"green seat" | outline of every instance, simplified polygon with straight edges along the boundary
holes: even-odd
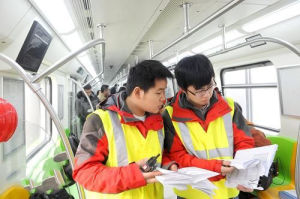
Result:
[[[277,177],[273,178],[273,180],[272,184],[270,188],[264,191],[260,191],[258,194],[259,198],[269,199],[279,198],[279,191],[295,189],[295,170],[296,154],[297,142],[294,140],[290,138],[278,136],[271,136],[273,137],[268,137],[272,144],[277,144],[278,148],[274,161],[278,161],[278,168],[279,174]]]

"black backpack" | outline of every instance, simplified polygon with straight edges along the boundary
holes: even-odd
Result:
[[[30,196],[30,199],[74,199],[74,197],[68,193],[65,189],[60,189],[62,190],[56,191],[57,192],[51,194],[41,193],[35,193]]]

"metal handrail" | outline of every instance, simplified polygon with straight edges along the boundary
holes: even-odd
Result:
[[[98,74],[93,78],[81,86],[84,87],[92,82],[98,77],[104,73],[102,72],[101,72]]]
[[[214,20],[220,16],[224,14],[231,9],[236,6],[244,0],[233,0],[220,9],[218,10],[203,21],[194,27],[188,30],[187,33],[185,33],[174,41],[172,42],[164,48],[159,51],[152,56],[151,59],[161,54],[170,48],[184,39],[188,38],[190,36],[196,32],[201,28],[202,28],[207,25]]]
[[[261,38],[257,38],[250,41],[245,42],[229,48],[224,49],[214,53],[208,55],[206,56],[211,57],[226,53],[232,51],[249,45],[258,42],[269,42],[276,43],[283,46],[287,48],[293,52],[300,57],[300,51],[297,47],[290,43],[280,39],[271,37],[259,37]]]
[[[44,105],[55,125],[62,140],[65,147],[70,164],[73,170],[74,168],[74,155],[67,137],[64,131],[63,125],[61,123],[54,109],[45,96],[41,91],[40,87],[36,86],[35,82],[36,83],[40,81],[47,76],[56,70],[76,56],[82,52],[98,44],[105,44],[105,40],[101,39],[96,39],[88,42],[80,48],[70,53],[66,56],[59,60],[55,63],[49,68],[40,74],[34,77],[28,75],[20,65],[6,55],[0,53],[0,59],[9,65],[14,69],[15,69],[25,82],[30,88],[38,97]],[[85,195],[82,187],[77,183],[76,184],[80,199],[84,199]],[[84,92],[93,111],[94,109],[90,100],[86,93]],[[82,88],[81,84],[79,88]]]
[[[63,125],[61,123],[53,108],[47,99],[41,91],[41,89],[32,83],[37,83],[50,74],[66,63],[79,54],[84,51],[98,44],[105,43],[103,39],[96,39],[87,43],[82,47],[76,51],[72,52],[58,61],[45,71],[33,78],[31,76],[27,75],[23,68],[17,63],[13,60],[5,55],[0,53],[0,59],[9,65],[18,72],[18,73],[30,88],[38,97],[42,102],[49,113],[51,118],[53,121],[61,137],[66,150],[71,167],[74,169],[74,155],[67,137],[64,131]],[[80,199],[84,199],[85,198],[83,190],[80,185],[76,183]],[[85,92],[84,92],[91,106],[92,110],[94,110],[91,102]],[[82,88],[81,86],[80,84],[80,88]]]
[[[95,110],[89,96],[87,94],[81,84],[72,78],[67,78],[70,80],[75,83],[75,84],[79,86],[80,89],[85,95],[92,110],[94,113]]]
[[[66,150],[71,167],[74,168],[74,155],[67,137],[64,131],[64,129],[54,109],[40,89],[37,85],[32,83],[31,78],[29,75],[27,75],[23,68],[17,63],[9,57],[1,53],[0,54],[0,59],[9,65],[16,71],[18,72],[18,73],[29,87],[38,97],[41,101],[49,113],[51,118],[55,125],[61,137]],[[84,196],[84,192],[81,191],[82,189],[78,183],[76,183],[78,190],[80,199],[84,199],[85,197]]]
[[[42,79],[50,74],[72,59],[73,58],[82,52],[98,44],[103,44],[106,42],[102,39],[96,39],[86,43],[85,45],[78,49],[73,52],[70,53],[64,57],[59,60],[46,70],[40,74],[36,75],[31,82],[34,83],[36,83],[42,80]]]

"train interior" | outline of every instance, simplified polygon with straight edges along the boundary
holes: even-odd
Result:
[[[279,146],[275,159],[278,163],[278,175],[273,178],[272,184],[267,190],[253,192],[252,198],[300,198],[299,171],[299,150],[300,116],[299,95],[300,83],[299,79],[300,69],[300,0],[294,0],[159,0],[116,0],[112,1],[96,0],[12,0],[0,2],[0,69],[0,96],[15,108],[18,118],[17,127],[10,139],[0,143],[0,199],[12,198],[15,193],[19,194],[16,198],[29,198],[28,193],[32,194],[40,192],[50,194],[64,189],[75,198],[85,199],[83,188],[73,181],[71,175],[74,157],[68,137],[73,134],[80,136],[82,127],[76,114],[75,105],[77,94],[86,84],[90,83],[95,94],[103,84],[121,87],[126,81],[129,69],[140,61],[147,59],[159,60],[173,72],[177,62],[185,57],[200,53],[208,56],[214,67],[217,86],[224,95],[232,98],[240,104],[245,118],[257,129],[263,132],[270,141]],[[179,89],[175,79],[169,79],[165,97],[172,97]],[[26,52],[26,48],[34,48],[35,44],[41,51]],[[165,193],[165,198],[172,198],[169,193]],[[24,53],[30,54],[24,59]],[[291,191],[288,197],[285,191]]]

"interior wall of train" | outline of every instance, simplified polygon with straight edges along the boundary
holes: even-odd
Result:
[[[116,84],[120,86],[125,84],[129,69],[141,60],[150,59],[159,60],[172,71],[179,60],[186,56],[202,53],[209,56],[215,70],[217,86],[223,94],[236,100],[242,107],[244,117],[267,135],[284,136],[296,140],[300,130],[300,115],[286,114],[282,111],[282,99],[278,77],[278,69],[287,67],[300,66],[300,55],[293,52],[285,46],[270,42],[258,42],[230,51],[225,50],[255,38],[264,37],[278,38],[300,50],[300,0],[243,0],[221,13],[220,9],[235,1],[225,0],[204,1],[200,0],[134,0],[130,1],[118,0],[114,1],[94,0],[12,0],[8,1],[0,0],[0,52],[15,61],[34,21],[38,21],[53,38],[37,73],[27,71],[26,74],[31,78],[48,69],[58,61],[91,40],[102,37],[105,42],[104,54],[102,45],[93,47],[77,56],[33,86],[40,88],[54,109],[66,132],[70,132],[80,135],[80,125],[75,109],[76,94],[81,90],[81,86],[101,73],[91,84],[95,93],[99,90],[102,84],[107,84],[111,87]],[[64,150],[58,131],[48,112],[40,100],[14,69],[7,63],[0,61],[0,97],[11,103],[16,109],[18,116],[18,126],[13,136],[8,142],[0,143],[0,187],[0,193],[13,184],[39,186],[45,178],[50,176],[54,173],[47,169],[47,164],[54,164],[52,160],[56,153]],[[175,80],[168,80],[167,97],[172,97],[178,90]],[[295,88],[300,86],[290,84],[292,92],[284,92],[286,99],[297,97]],[[178,39],[182,38],[173,45],[167,46]],[[218,10],[220,15],[212,17]],[[223,49],[224,53],[215,55]],[[184,10],[185,5],[189,8]]]

